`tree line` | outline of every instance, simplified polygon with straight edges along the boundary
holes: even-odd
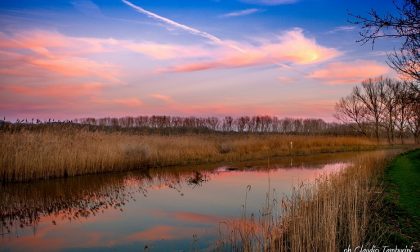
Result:
[[[397,137],[402,144],[407,134],[411,134],[414,138],[416,143],[420,143],[420,100],[419,83],[379,77],[380,78],[369,78],[353,88],[352,92],[347,96],[340,99],[336,106],[336,112],[335,117],[341,121],[352,126],[355,132],[362,135],[369,136],[374,136],[378,141],[382,137],[386,137],[389,143],[394,143]]]
[[[207,129],[201,132],[207,132],[211,131],[216,132],[261,133],[275,133],[298,134],[305,134],[309,135],[320,134],[354,135],[355,133],[350,126],[334,122],[326,122],[321,119],[285,118],[279,118],[275,116],[242,116],[238,117],[226,116],[221,118],[217,117],[198,117],[160,116],[154,115],[152,116],[124,117],[118,118],[107,117],[103,118],[87,118],[77,119],[72,122],[81,124],[98,126],[102,127],[123,128],[141,128],[164,129],[171,129],[174,131],[185,129]]]

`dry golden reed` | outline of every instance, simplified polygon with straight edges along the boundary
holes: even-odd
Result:
[[[293,188],[291,195],[280,200],[274,199],[268,192],[266,203],[258,217],[250,216],[244,216],[240,219],[227,221],[221,229],[221,238],[217,246],[222,250],[226,249],[236,251],[341,251],[349,247],[354,248],[363,244],[369,244],[370,240],[366,240],[372,214],[376,211],[381,193],[380,177],[388,160],[400,151],[384,151],[361,158],[353,165],[336,173],[321,177],[312,184],[303,185]]]
[[[265,158],[271,156],[298,155],[314,153],[321,153],[373,149],[377,147],[376,142],[365,138],[351,137],[316,136],[291,136],[274,134],[268,135],[244,134],[199,134],[165,136],[155,134],[143,135],[118,132],[92,131],[74,128],[67,128],[38,131],[23,130],[17,131],[0,131],[0,177],[2,181],[22,181],[108,172],[138,169],[148,167],[194,164],[209,162],[230,161],[238,161]]]

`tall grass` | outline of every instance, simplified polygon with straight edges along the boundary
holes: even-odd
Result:
[[[266,203],[259,216],[245,215],[240,219],[227,221],[223,227],[219,248],[237,251],[341,251],[349,247],[353,249],[358,246],[370,244],[368,233],[375,229],[371,220],[379,205],[379,201],[382,190],[379,178],[383,172],[385,165],[391,157],[396,155],[398,151],[388,151],[358,160],[355,165],[328,176],[323,176],[310,185],[303,185],[293,188],[291,195],[280,200],[275,198],[268,192]]]
[[[0,131],[0,178],[3,182],[14,181],[25,181],[55,177],[61,177],[137,169],[148,167],[179,165],[224,161],[239,161],[252,159],[265,158],[271,156],[298,155],[316,153],[348,151],[373,149],[378,146],[369,139],[354,137],[310,136],[291,136],[275,134],[266,135],[246,134],[233,134],[175,135],[171,136],[153,135],[142,135],[120,132],[92,131],[84,129],[70,128],[51,128],[47,130],[36,130]]]

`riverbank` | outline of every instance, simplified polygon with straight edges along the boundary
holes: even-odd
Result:
[[[385,226],[378,220],[378,216],[384,216],[382,198],[384,173],[387,166],[402,150],[389,150],[373,155],[362,157],[351,166],[332,175],[320,177],[314,184],[301,184],[295,187],[291,195],[281,198],[276,198],[273,192],[267,192],[266,202],[257,216],[249,215],[244,211],[242,218],[226,221],[218,246],[221,250],[225,249],[239,251],[342,251],[349,248],[354,249],[361,246],[368,247],[383,245],[394,246],[400,244],[393,242],[388,243],[383,240]],[[404,194],[401,198],[405,203],[404,207],[411,209],[411,214],[416,214],[418,210],[418,201],[411,199],[417,194],[403,188]],[[411,190],[418,188],[418,177],[407,179],[408,185]],[[404,183],[411,172],[404,172],[405,175],[401,178],[396,175],[397,181]],[[405,218],[397,212],[396,216],[387,216],[383,218]],[[407,170],[413,171],[413,166]]]
[[[382,228],[384,232],[379,242],[385,245],[396,245],[401,248],[413,246],[416,249],[420,249],[420,159],[420,148],[403,154],[397,157],[389,166],[384,174],[385,188],[385,196],[383,200],[383,214],[379,215],[377,221],[382,223]]]
[[[386,145],[379,145],[373,140],[358,137],[332,136],[312,136],[268,134],[197,134],[171,135],[167,136],[155,134],[142,135],[115,131],[111,132],[101,131],[95,131],[73,128],[57,128],[46,130],[34,130],[0,131],[0,180],[4,182],[24,181],[110,172],[133,170],[151,167],[197,164],[226,161],[240,161],[280,156],[351,151],[371,150],[386,147]]]

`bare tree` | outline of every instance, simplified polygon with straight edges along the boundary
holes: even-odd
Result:
[[[355,87],[350,95],[340,99],[336,106],[336,112],[335,117],[347,125],[352,127],[358,134],[369,135],[371,131],[378,141],[380,137],[386,135],[389,143],[393,143],[398,130],[401,143],[404,143],[404,137],[411,133],[416,141],[420,142],[420,94],[416,89],[414,84],[409,83],[387,78],[377,78],[364,81],[359,85]],[[345,127],[340,130],[345,130]]]
[[[367,118],[367,112],[365,107],[356,96],[353,92],[352,94],[346,97],[340,99],[335,108],[336,112],[334,116],[339,120],[347,124],[349,124],[358,132],[366,136],[367,134],[366,128]]]
[[[401,47],[388,54],[388,65],[399,73],[410,77],[414,79],[418,82],[420,81],[420,50],[420,0],[403,0],[399,1],[394,1],[395,10],[394,14],[388,13],[384,15],[380,15],[377,11],[373,10],[370,11],[367,16],[364,16],[349,14],[355,19],[349,22],[360,25],[361,29],[360,35],[361,39],[357,41],[363,43],[372,42],[372,48],[377,39],[392,38],[401,39],[402,43]]]
[[[374,125],[374,131],[377,141],[379,141],[379,135],[381,123],[381,116],[384,109],[384,105],[382,99],[384,91],[384,82],[382,78],[372,79],[370,78],[362,82],[361,86],[356,86],[353,91],[354,95],[362,102],[367,110],[367,115],[372,117]]]
[[[388,143],[394,143],[395,129],[396,114],[397,96],[400,89],[400,82],[394,80],[386,77],[383,81],[384,83],[384,88],[381,99],[383,103],[384,107],[384,111],[382,121],[383,121],[383,125],[386,130],[387,135]]]
[[[408,123],[409,129],[413,135],[416,143],[420,143],[420,94],[413,84],[411,87],[409,101],[410,101],[409,106],[409,112]]]
[[[402,144],[404,143],[404,132],[406,131],[408,118],[409,118],[409,110],[410,102],[406,102],[409,101],[410,97],[409,90],[410,92],[409,86],[407,83],[403,83],[399,81],[398,81],[396,85],[394,86],[395,102],[395,121],[396,129],[397,129],[399,133],[399,137]]]

